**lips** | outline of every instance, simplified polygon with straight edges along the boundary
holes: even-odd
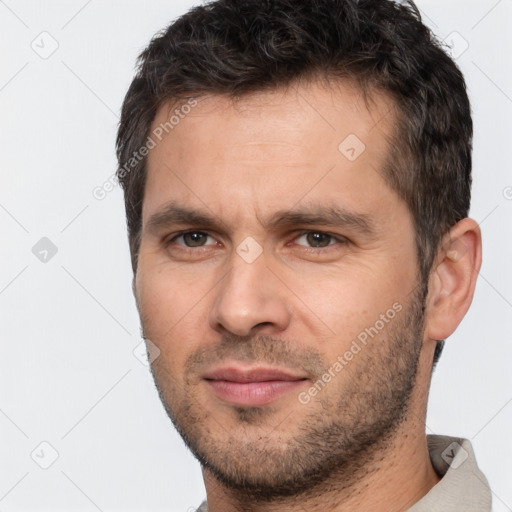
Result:
[[[304,378],[303,376],[292,374],[279,369],[259,367],[254,368],[242,369],[231,367],[225,367],[213,371],[205,375],[205,378],[209,380],[222,380],[241,383],[253,382],[278,381],[291,381],[300,380]]]
[[[223,401],[233,405],[246,406],[261,406],[266,405],[302,386],[308,380],[304,376],[293,372],[277,368],[263,367],[246,368],[231,366],[226,366],[211,371],[205,374],[204,379],[212,392]]]

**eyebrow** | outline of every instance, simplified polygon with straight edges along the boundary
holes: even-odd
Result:
[[[341,207],[325,205],[306,205],[297,209],[277,211],[267,219],[261,222],[264,227],[271,229],[302,225],[315,225],[338,226],[348,228],[369,236],[375,233],[375,225],[367,214],[351,212]],[[151,231],[156,231],[172,225],[191,225],[205,229],[217,229],[226,224],[221,219],[207,211],[187,207],[176,202],[170,202],[159,211],[151,215],[147,223],[147,228]]]

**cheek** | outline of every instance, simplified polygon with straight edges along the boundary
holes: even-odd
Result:
[[[171,270],[162,266],[158,268],[154,267],[150,270],[141,264],[141,273],[137,276],[136,287],[137,299],[139,306],[146,336],[157,345],[161,353],[170,366],[181,365],[185,357],[195,348],[200,345],[200,341],[206,337],[198,331],[207,327],[207,295],[210,287],[199,279],[190,280],[178,269]]]
[[[414,282],[407,272],[403,275],[387,266],[386,269],[359,265],[330,273],[316,274],[304,274],[295,279],[294,291],[304,305],[298,309],[303,312],[302,318],[296,318],[299,328],[309,323],[309,328],[316,336],[321,332],[325,332],[326,349],[334,353],[344,349],[362,332],[378,323],[379,328],[381,324],[381,315],[385,315],[388,310],[402,306]],[[384,335],[390,322],[385,322]]]
[[[160,331],[166,332],[190,311],[202,292],[202,281],[198,279],[190,279],[185,269],[174,267],[167,262],[161,262],[160,256],[151,254],[145,255],[141,254],[136,281],[136,286],[138,302],[144,313],[145,320]]]

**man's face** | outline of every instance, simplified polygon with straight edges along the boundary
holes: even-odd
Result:
[[[297,492],[358,460],[377,443],[389,437],[404,418],[414,382],[422,335],[421,302],[418,298],[417,261],[412,217],[406,205],[383,179],[393,116],[390,102],[377,96],[370,112],[356,90],[343,84],[333,89],[313,84],[281,91],[256,94],[237,101],[213,95],[202,100],[150,151],[143,209],[143,225],[135,289],[145,336],[161,351],[151,367],[165,409],[196,456],[225,485],[267,498]],[[168,121],[176,107],[160,108],[152,128]]]

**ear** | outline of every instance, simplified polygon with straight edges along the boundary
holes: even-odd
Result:
[[[140,313],[139,303],[138,299],[137,286],[138,273],[135,273],[132,279],[132,292],[135,300],[137,311],[138,309],[139,315]]]
[[[136,274],[134,274],[132,280],[132,292],[135,298],[137,297],[136,284]]]
[[[481,265],[482,253],[481,231],[478,225],[473,219],[465,218],[452,227],[444,236],[430,275],[425,327],[425,333],[428,338],[434,340],[444,340],[454,332],[468,310],[473,298],[476,282]]]

